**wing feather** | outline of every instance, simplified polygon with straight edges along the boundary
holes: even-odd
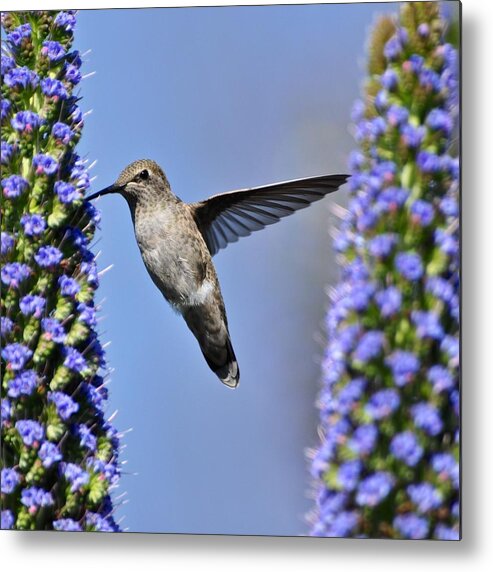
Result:
[[[198,227],[204,238],[211,254],[214,255],[228,244],[278,221],[282,218],[308,206],[328,194],[335,191],[346,182],[348,175],[325,175],[283,182],[260,187],[229,192],[215,195],[204,201],[191,204],[190,207]]]

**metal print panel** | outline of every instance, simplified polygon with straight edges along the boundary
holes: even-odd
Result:
[[[2,380],[1,529],[17,530],[181,533],[452,540],[460,540],[460,6],[458,2],[391,3],[17,12],[2,12],[1,111],[1,274]]]

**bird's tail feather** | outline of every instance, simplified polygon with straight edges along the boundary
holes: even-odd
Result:
[[[238,365],[234,351],[229,336],[228,336],[226,344],[226,358],[223,363],[219,364],[208,356],[206,352],[202,350],[204,357],[212,371],[216,374],[222,383],[227,386],[234,389],[238,386],[240,374]]]

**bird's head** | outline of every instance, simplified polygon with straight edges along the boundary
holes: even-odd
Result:
[[[140,201],[140,200],[152,202],[157,199],[167,196],[171,193],[169,183],[164,172],[154,160],[136,160],[123,169],[115,183],[87,197],[87,201],[111,193],[118,193],[123,195],[129,202]]]

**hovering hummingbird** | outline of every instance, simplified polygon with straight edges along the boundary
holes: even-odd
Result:
[[[156,162],[149,160],[139,160],[127,165],[114,184],[89,196],[87,201],[111,193],[120,193],[126,200],[130,209],[137,242],[146,268],[152,280],[173,308],[181,314],[195,337],[210,368],[227,387],[235,388],[239,381],[239,369],[230,338],[224,302],[212,257],[229,243],[277,221],[337,190],[347,179],[348,175],[325,175],[283,182],[215,195],[203,201],[188,204],[173,194],[165,174]]]

